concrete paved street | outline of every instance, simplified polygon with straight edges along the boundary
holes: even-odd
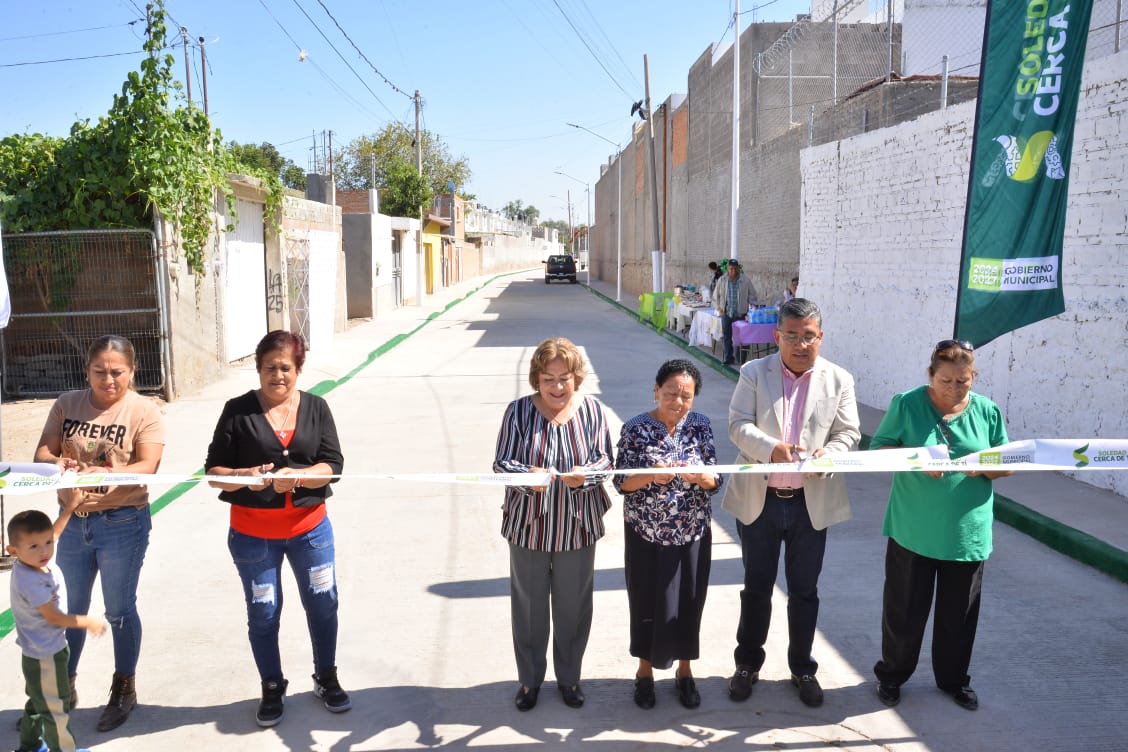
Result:
[[[351,712],[332,716],[311,696],[309,640],[298,598],[288,575],[281,650],[290,686],[283,723],[265,731],[253,722],[260,686],[247,641],[241,587],[226,547],[227,509],[207,487],[193,487],[159,508],[138,601],[145,631],[137,682],[140,704],[125,725],[107,734],[93,730],[113,672],[110,638],[88,640],[78,679],[80,706],[71,723],[81,745],[109,752],[152,750],[328,751],[475,747],[492,751],[541,744],[589,751],[693,746],[725,750],[1074,750],[1124,750],[1128,725],[1128,586],[1051,550],[1005,525],[995,525],[995,553],[987,565],[980,628],[971,672],[982,708],[968,713],[933,687],[927,643],[920,667],[895,710],[879,704],[871,669],[879,654],[884,539],[879,532],[890,481],[885,474],[855,474],[848,478],[855,518],[831,529],[821,586],[822,608],[815,648],[827,701],[817,710],[801,705],[787,671],[785,601],[779,590],[767,662],[750,700],[737,704],[727,698],[742,573],[733,519],[716,504],[712,580],[704,617],[701,660],[694,665],[703,705],[691,712],[677,704],[671,671],[658,673],[658,706],[645,712],[631,702],[635,661],[628,653],[627,605],[623,583],[621,498],[613,492],[607,537],[598,544],[594,625],[583,671],[587,705],[575,711],[562,704],[550,670],[537,708],[524,714],[512,707],[517,677],[510,643],[507,546],[500,535],[499,487],[345,479],[336,485],[329,512],[336,531],[340,613],[339,673],[354,702]],[[528,392],[528,359],[539,340],[567,335],[585,350],[593,370],[581,389],[600,398],[614,418],[614,439],[622,422],[652,406],[652,379],[661,362],[686,353],[579,285],[544,285],[540,269],[446,291],[436,305],[472,293],[428,322],[429,308],[405,308],[339,335],[331,350],[311,353],[299,385],[336,382],[326,394],[341,433],[346,473],[489,471],[501,413],[508,401]],[[167,406],[168,443],[162,471],[198,471],[224,401],[259,384],[249,364],[202,393]],[[10,634],[0,644],[0,728],[16,743],[14,724],[24,701],[18,648]],[[712,418],[723,463],[736,455],[725,434],[733,381],[703,364],[704,387],[694,407]],[[848,348],[834,342],[833,322],[828,322],[825,355],[849,369]],[[52,498],[8,498],[8,514],[30,505],[51,510]],[[391,349],[380,346],[406,333]],[[6,574],[0,596],[7,607]]]

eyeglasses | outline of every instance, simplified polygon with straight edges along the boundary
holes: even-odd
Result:
[[[963,350],[969,352],[974,352],[974,347],[971,342],[964,340],[946,339],[937,343],[933,352],[937,352],[954,347],[958,347]]]
[[[796,346],[800,344],[810,347],[822,338],[822,334],[813,334],[809,333],[803,336],[792,334],[784,334],[780,333],[780,339],[786,344],[792,346]]]

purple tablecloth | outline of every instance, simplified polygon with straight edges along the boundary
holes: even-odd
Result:
[[[743,346],[761,344],[775,344],[774,333],[776,324],[753,324],[742,320],[733,323],[733,341],[735,346]]]

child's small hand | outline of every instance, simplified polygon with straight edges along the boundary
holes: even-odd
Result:
[[[104,634],[107,628],[106,622],[100,619],[93,619],[86,629],[89,633],[95,636],[100,636]]]

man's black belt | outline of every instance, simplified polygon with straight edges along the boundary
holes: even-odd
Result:
[[[803,488],[784,488],[768,487],[767,491],[778,498],[783,499],[790,499],[799,496],[803,494]]]

